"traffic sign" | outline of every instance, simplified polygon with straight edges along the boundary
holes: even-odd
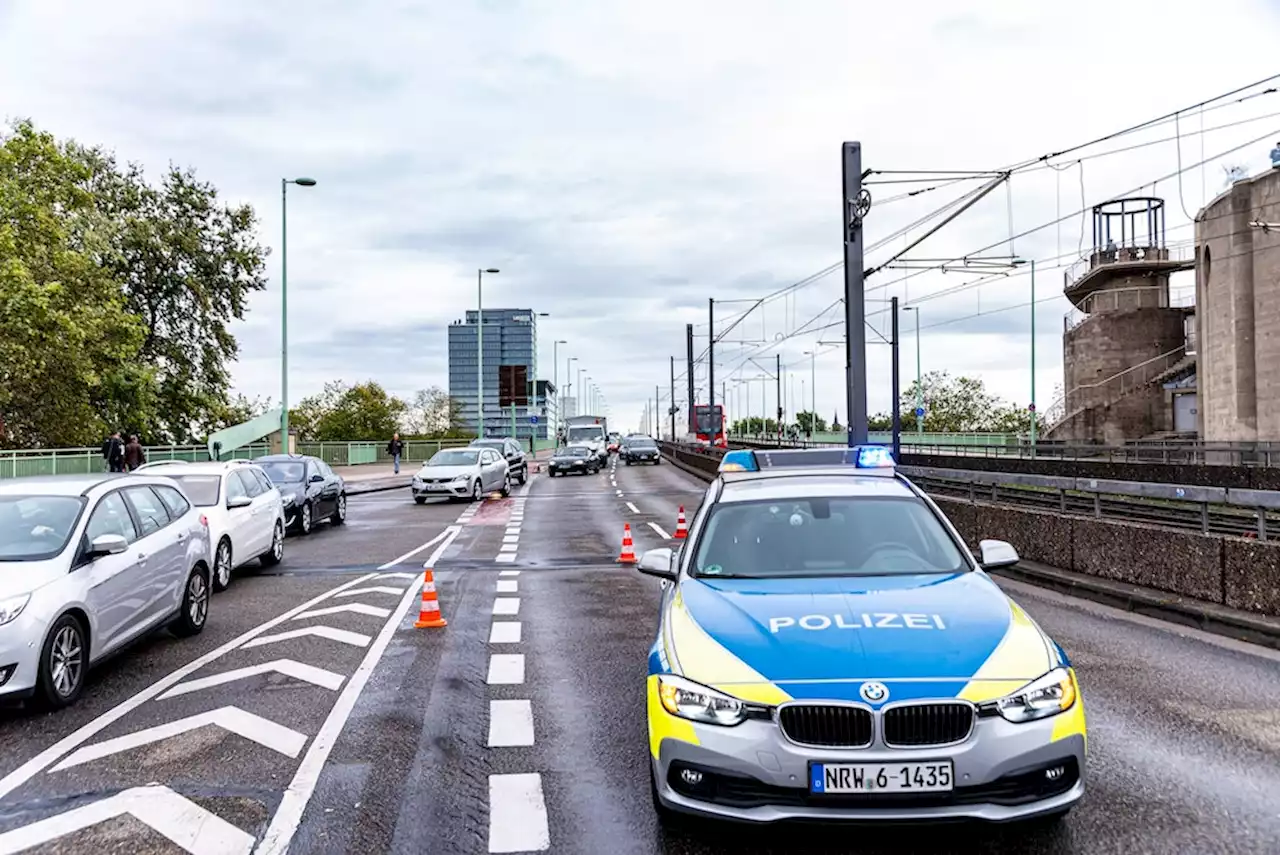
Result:
[[[913,413],[918,417],[925,416],[925,409],[922,407],[917,407]]]
[[[529,418],[530,424],[537,425],[539,421],[538,415],[530,415]]]

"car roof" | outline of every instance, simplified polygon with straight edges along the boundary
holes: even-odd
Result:
[[[875,496],[908,498],[916,495],[907,481],[897,477],[887,478],[882,475],[839,474],[777,474],[769,473],[756,478],[738,478],[724,482],[718,502],[743,502],[776,499],[802,499],[814,497],[856,497]]]

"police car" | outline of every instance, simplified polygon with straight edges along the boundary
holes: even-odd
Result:
[[[757,823],[791,819],[896,821],[1057,819],[1083,796],[1086,749],[1085,717],[1077,679],[1066,655],[983,571],[1019,561],[1010,544],[984,539],[978,562],[937,506],[895,469],[890,453],[880,446],[858,448],[727,452],[690,526],[689,538],[678,553],[659,548],[643,554],[638,570],[665,580],[659,634],[650,652],[646,692],[654,806],[664,822],[689,813]]]

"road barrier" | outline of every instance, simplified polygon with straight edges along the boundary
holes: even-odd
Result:
[[[900,468],[938,504],[972,548],[984,537],[1009,541],[1026,560],[1106,580],[1125,583],[1271,617],[1280,617],[1280,548],[1274,523],[1268,530],[1266,511],[1280,507],[1280,493],[1100,480],[1065,479],[1036,483],[1028,475],[906,466]],[[715,476],[722,451],[662,442],[663,453],[676,465],[709,482]],[[1212,528],[1231,513],[1245,519],[1240,533],[1220,533]],[[966,494],[959,496],[941,490],[939,472],[959,480]],[[1184,513],[1193,506],[1197,524],[1176,524],[1174,513]],[[1127,518],[1137,504],[1145,514],[1166,513],[1166,519]],[[1027,507],[1027,494],[1039,490],[1046,508]],[[1076,503],[1063,504],[1063,497],[1087,496],[1087,509]],[[1205,534],[1203,514],[1207,514],[1212,527]],[[1255,520],[1248,515],[1249,507],[1260,516]]]

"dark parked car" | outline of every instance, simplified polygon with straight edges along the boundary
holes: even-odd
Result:
[[[266,473],[282,495],[287,527],[292,531],[308,535],[316,523],[327,519],[334,525],[344,524],[347,511],[347,499],[344,480],[323,461],[313,456],[279,454],[260,457],[254,460]]]
[[[620,451],[620,458],[629,466],[635,463],[651,463],[655,465],[660,464],[661,460],[658,446],[655,440],[647,436],[625,438]]]
[[[523,450],[516,440],[509,438],[497,438],[493,439],[479,439],[470,443],[470,447],[492,448],[507,459],[508,471],[512,479],[523,485],[528,481],[528,464]]]
[[[548,472],[551,477],[558,475],[566,475],[572,472],[587,474],[596,474],[599,470],[599,464],[597,458],[588,446],[571,446],[557,449],[548,464]]]

